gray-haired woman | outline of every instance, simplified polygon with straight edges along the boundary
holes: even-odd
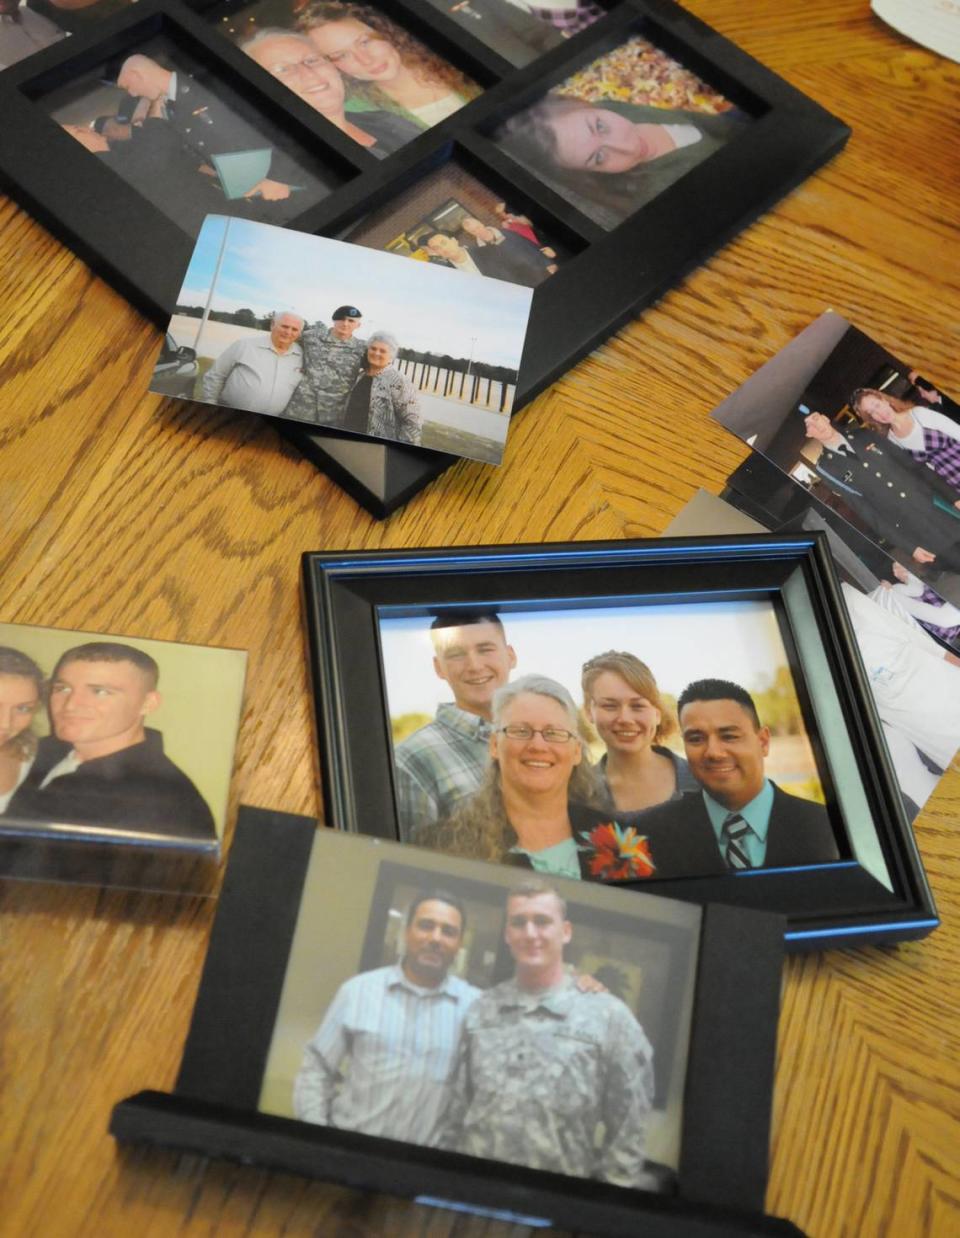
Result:
[[[365,363],[348,399],[342,430],[419,445],[421,441],[422,422],[417,391],[410,380],[393,365],[400,348],[398,342],[388,331],[373,332],[368,342]]]
[[[584,751],[576,705],[564,686],[542,675],[527,675],[502,686],[492,697],[491,764],[479,789],[445,822],[414,833],[413,842],[463,856],[530,867],[539,871],[574,878],[624,879],[651,876],[653,871],[645,845],[634,846],[634,831],[626,842],[608,813],[601,811],[602,790]]]

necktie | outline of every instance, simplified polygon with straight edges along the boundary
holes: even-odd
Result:
[[[731,812],[725,819],[722,826],[721,835],[723,854],[728,867],[740,870],[753,867],[742,841],[750,832],[750,827],[740,814]]]

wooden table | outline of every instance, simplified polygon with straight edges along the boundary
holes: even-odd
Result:
[[[0,511],[7,532],[0,555],[0,619],[247,648],[251,664],[232,800],[313,815],[319,813],[298,597],[298,558],[301,550],[655,536],[702,485],[717,493],[747,449],[706,417],[715,404],[827,306],[834,307],[954,394],[960,391],[957,351],[960,316],[960,68],[902,39],[872,16],[865,0],[689,0],[693,10],[854,127],[849,148],[639,320],[569,374],[517,419],[502,468],[460,463],[386,523],[377,523],[287,446],[265,422],[145,395],[160,334],[20,209],[0,198]],[[248,1169],[180,1163],[172,1155],[118,1151],[106,1132],[111,1105],[141,1088],[173,1085],[215,907],[213,902],[7,882],[2,891],[2,1057],[0,1234],[37,1236],[364,1235],[517,1238],[528,1230]],[[926,942],[792,959],[785,978],[768,1207],[817,1237],[960,1234],[960,772],[953,769],[920,817],[916,833],[945,925]]]

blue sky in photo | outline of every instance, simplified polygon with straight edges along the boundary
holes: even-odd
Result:
[[[246,306],[259,316],[278,310],[292,310],[312,322],[330,323],[332,312],[343,303],[355,305],[364,313],[359,335],[366,339],[375,329],[393,332],[402,347],[477,360],[518,370],[533,291],[504,281],[475,276],[386,253],[270,225],[208,215],[200,234],[178,298],[178,305],[204,305],[209,293],[226,227],[229,234],[211,308],[229,312]]]

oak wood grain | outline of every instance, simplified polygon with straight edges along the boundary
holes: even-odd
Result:
[[[281,441],[266,422],[145,395],[160,334],[19,208],[0,200],[0,619],[232,646],[251,651],[233,801],[316,815],[320,810],[299,614],[298,557],[301,551],[657,535],[701,485],[716,492],[748,450],[707,418],[712,407],[827,306],[835,308],[950,392],[960,392],[960,68],[908,42],[873,17],[865,0],[689,0],[693,11],[855,127],[847,150],[542,396],[515,421],[502,468],[459,463],[388,521],[378,524]],[[112,1104],[135,1090],[173,1085],[214,909],[212,902],[7,882],[0,889],[0,1234],[18,1238],[331,1235],[340,1238],[525,1238],[529,1230],[263,1172],[116,1148],[105,1132]],[[953,769],[917,822],[917,837],[944,923],[932,938],[896,948],[851,950],[791,960],[785,974],[768,1206],[818,1238],[945,1238],[960,1231],[960,773]]]

